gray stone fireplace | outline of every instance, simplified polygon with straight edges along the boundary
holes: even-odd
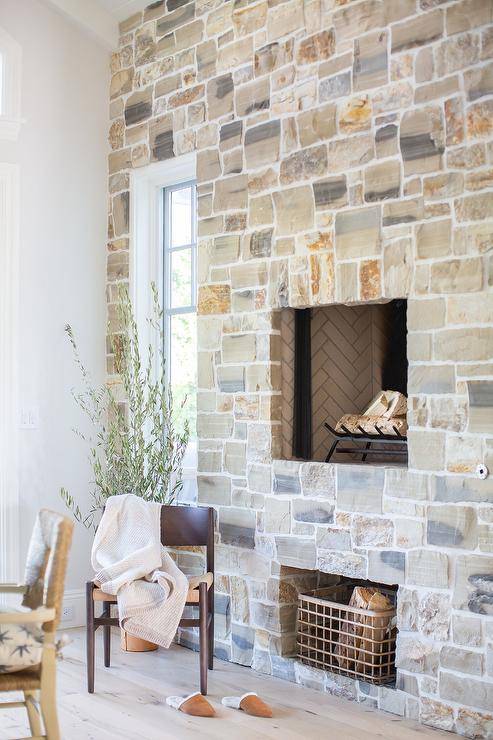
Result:
[[[475,471],[479,462],[493,468],[492,408],[493,354],[492,34],[493,4],[482,0],[328,1],[224,2],[194,0],[185,4],[157,2],[121,25],[121,48],[112,58],[109,248],[108,255],[109,303],[115,300],[114,284],[127,278],[129,243],[129,170],[191,151],[197,151],[199,237],[198,276],[198,500],[217,509],[216,651],[221,657],[472,737],[491,736],[493,696],[493,478],[479,479]],[[408,415],[409,467],[293,461],[286,458],[283,430],[282,310],[379,303],[407,299]],[[294,659],[296,593],[322,578],[355,576],[398,586],[397,688],[374,688],[302,665]],[[181,553],[180,563],[193,569],[197,553]]]

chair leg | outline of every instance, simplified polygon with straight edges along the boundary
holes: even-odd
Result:
[[[111,627],[105,625],[103,628],[104,659],[104,667],[110,667],[111,651]],[[105,602],[103,609],[103,614],[106,618],[111,616],[111,605],[109,602]]]
[[[214,585],[209,589],[208,596],[208,612],[210,616],[210,622],[208,628],[208,666],[209,670],[213,670],[214,650]]]
[[[202,695],[207,695],[207,682],[208,660],[208,641],[207,618],[208,611],[207,606],[207,598],[208,596],[206,583],[200,583],[199,588],[199,650],[200,672],[200,690]]]
[[[95,638],[94,617],[93,582],[88,582],[86,586],[86,641],[87,663],[87,689],[90,694],[94,693],[95,654]]]
[[[56,664],[55,649],[53,646],[49,651],[45,648],[46,657],[43,657],[40,699],[41,712],[47,740],[61,740],[57,713],[56,696]]]
[[[25,691],[24,696],[31,734],[36,737],[41,736],[42,734],[40,713],[39,712],[38,697],[36,691]]]

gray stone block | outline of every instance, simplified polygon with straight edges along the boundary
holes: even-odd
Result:
[[[285,537],[281,536],[275,538],[275,542],[277,551],[277,560],[283,565],[301,568],[315,569],[316,565],[316,546],[314,540],[298,537]]]
[[[376,551],[373,550],[368,552],[368,578],[373,581],[391,584],[402,584],[405,580],[405,552],[388,550]]]
[[[312,500],[301,498],[303,499],[293,500],[292,504],[294,520],[301,522],[311,522],[319,524],[328,524],[334,522],[334,505],[316,499]]]

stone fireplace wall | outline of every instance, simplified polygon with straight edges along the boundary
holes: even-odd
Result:
[[[199,202],[199,416],[199,502],[217,507],[217,651],[223,657],[333,693],[337,693],[473,737],[491,734],[493,697],[493,481],[475,478],[476,465],[483,461],[493,470],[492,406],[493,402],[493,4],[488,0],[304,0],[156,2],[121,24],[121,47],[112,57],[109,185],[108,300],[111,319],[117,282],[128,279],[130,170],[196,149]],[[332,466],[276,461],[281,452],[280,308],[385,300],[408,297],[409,419],[409,472],[369,466]],[[319,578],[312,571],[365,577],[399,585],[398,689],[377,689],[305,667],[293,660],[296,592]]]

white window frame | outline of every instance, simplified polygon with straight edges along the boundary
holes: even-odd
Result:
[[[164,284],[163,278],[164,270],[163,235],[164,216],[163,207],[163,189],[172,186],[196,180],[196,156],[194,152],[168,160],[152,164],[131,173],[130,220],[131,247],[130,254],[130,293],[133,303],[142,349],[152,346],[156,357],[159,346],[159,337],[150,329],[147,319],[152,313],[153,301],[150,289],[151,281],[156,284],[162,306],[164,302],[163,290]],[[195,480],[197,471],[195,467],[183,468],[183,480]]]
[[[23,119],[21,117],[21,89],[22,67],[22,47],[0,26],[0,49],[1,63],[0,70],[1,78],[0,93],[1,97],[0,106],[0,140],[17,141]]]
[[[20,516],[19,507],[18,446],[19,413],[18,402],[18,343],[19,233],[19,166],[15,164],[0,163],[0,367],[0,569],[0,582],[18,581],[20,576],[19,527]]]

